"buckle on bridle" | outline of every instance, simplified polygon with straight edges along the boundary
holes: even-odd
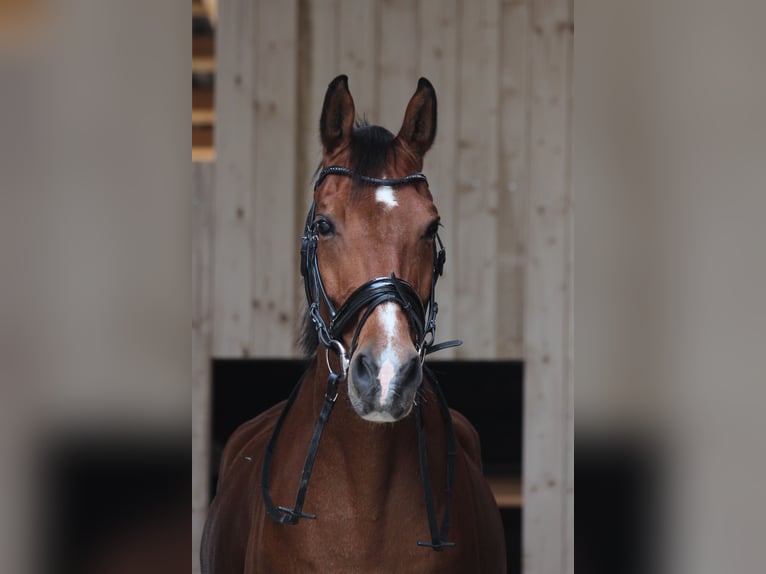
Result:
[[[432,328],[432,323],[430,320],[429,323],[417,347],[417,350],[420,356],[421,365],[425,363],[425,359],[429,349],[433,343],[435,338],[435,329]]]
[[[326,354],[326,363],[329,371],[333,373],[337,374],[339,380],[345,380],[347,375],[350,359],[342,343],[336,339],[331,339],[325,348]],[[340,360],[341,372],[339,373],[335,373],[330,364],[329,353],[332,348],[338,355]],[[331,400],[334,402],[337,397],[337,392],[335,398]]]

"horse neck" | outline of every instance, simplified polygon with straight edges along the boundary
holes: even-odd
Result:
[[[375,423],[364,420],[355,412],[349,401],[346,381],[339,384],[337,400],[323,434],[317,463],[326,467],[331,477],[346,477],[349,489],[357,499],[364,500],[379,508],[381,500],[391,495],[391,491],[399,489],[411,492],[420,492],[421,486],[418,464],[418,444],[415,418],[413,414],[395,423]],[[444,433],[435,400],[422,405],[427,428],[427,441],[431,471],[441,476],[444,468]],[[306,383],[310,381],[311,420],[315,421],[324,401],[328,372],[323,353],[308,375]]]

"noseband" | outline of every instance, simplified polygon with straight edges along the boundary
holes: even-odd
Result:
[[[435,300],[435,288],[438,277],[442,275],[446,256],[442,241],[437,232],[433,246],[433,261],[432,276],[428,300],[425,305],[413,286],[393,273],[388,277],[375,278],[358,287],[336,310],[323,285],[317,259],[318,223],[314,221],[317,206],[314,201],[307,215],[304,234],[301,240],[301,274],[303,278],[309,313],[320,343],[324,346],[330,373],[323,407],[316,424],[302,473],[294,507],[274,506],[269,493],[270,466],[277,437],[288,412],[298,393],[301,382],[293,389],[275,426],[265,451],[261,484],[262,495],[266,511],[277,522],[283,524],[297,524],[301,518],[316,519],[315,515],[301,512],[321,435],[338,395],[337,388],[339,383],[346,379],[350,362],[357,345],[362,328],[377,307],[386,302],[396,302],[406,313],[414,342],[422,363],[427,355],[440,350],[462,344],[458,339],[434,344],[438,306]],[[449,528],[450,512],[450,492],[455,470],[455,436],[447,403],[435,379],[430,377],[444,419],[447,436],[447,491],[446,506],[441,528],[437,527],[436,516],[428,469],[423,420],[419,399],[414,406],[418,436],[419,456],[431,541],[417,543],[438,551],[455,544],[445,540]],[[428,181],[424,173],[415,173],[399,179],[383,179],[356,174],[343,166],[330,166],[320,171],[314,186],[315,192],[328,175],[351,177],[364,183],[395,188],[402,185]],[[349,349],[345,350],[341,335],[360,313]],[[341,372],[335,372],[330,365],[329,356],[330,350],[339,356]],[[325,321],[320,310],[323,303],[327,311],[329,324]],[[418,390],[418,398],[422,397],[422,385]]]

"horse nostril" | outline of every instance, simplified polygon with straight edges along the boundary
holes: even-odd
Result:
[[[398,378],[401,380],[403,386],[415,386],[419,385],[422,377],[421,363],[419,355],[415,354],[400,370]]]
[[[362,399],[368,400],[372,400],[376,391],[376,376],[377,370],[374,361],[367,354],[359,353],[353,362],[352,367],[352,371],[353,383]]]

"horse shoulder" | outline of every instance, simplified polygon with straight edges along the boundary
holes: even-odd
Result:
[[[472,510],[464,509],[468,514],[468,523],[473,524],[473,534],[476,554],[473,558],[475,562],[472,571],[487,573],[500,573],[506,571],[506,559],[503,526],[495,499],[487,483],[483,479],[480,439],[478,433],[471,423],[459,412],[451,410],[457,442],[464,455],[462,469],[468,484],[467,500],[471,501]]]
[[[254,446],[261,441],[267,440],[279,414],[284,406],[284,400],[250,420],[240,425],[232,434],[228,440],[222,454],[220,466],[219,481],[223,481],[232,465],[232,463],[242,457],[245,452],[252,452]]]
[[[457,411],[449,409],[453,420],[453,425],[458,443],[470,460],[476,464],[479,469],[482,469],[481,454],[481,448],[479,434],[466,417]]]
[[[210,507],[203,533],[201,548],[201,564],[203,574],[242,572],[250,535],[252,511],[252,505],[257,503],[256,499],[249,500],[254,491],[252,487],[256,466],[245,463],[262,451],[284,403],[280,403],[241,425],[234,431],[228,440],[221,457],[218,485],[216,495]]]

